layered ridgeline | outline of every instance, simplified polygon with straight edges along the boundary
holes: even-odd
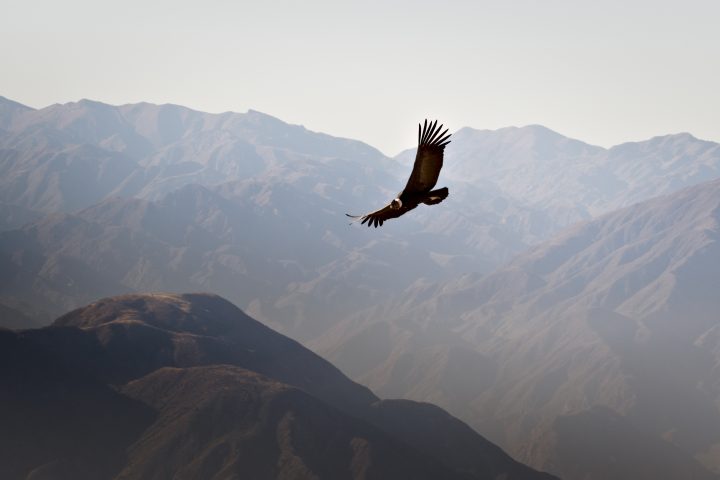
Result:
[[[393,161],[366,144],[312,132],[257,112],[208,114],[173,105],[134,104],[117,107],[87,100],[35,110],[0,97],[0,302],[9,326],[46,323],[63,312],[103,296],[145,290],[208,291],[219,293],[274,327],[306,342],[318,336],[327,326],[367,306],[386,302],[415,282],[437,282],[470,272],[486,272],[577,219],[688,185],[717,174],[720,157],[719,145],[682,134],[604,149],[575,141],[538,126],[493,131],[459,130],[448,147],[441,183],[450,187],[451,197],[438,208],[418,210],[377,230],[347,227],[344,212],[358,213],[383,205],[405,185],[413,152],[406,152]]]
[[[362,312],[334,327],[311,345],[352,377],[384,396],[396,396],[433,402],[445,408],[525,462],[568,479],[717,478],[720,471],[720,207],[720,179],[628,207],[571,228],[514,259],[508,265],[487,276],[470,275],[439,284],[419,283],[394,301]]]
[[[520,128],[510,127],[493,131],[464,128],[455,133],[447,152],[448,160],[442,174],[452,182],[468,182],[478,185],[488,182],[508,197],[545,212],[555,220],[565,225],[692,185],[720,177],[720,147],[717,143],[700,140],[687,133],[662,136],[645,141],[626,143],[606,149],[568,138],[539,125]],[[403,164],[411,164],[415,151],[405,151],[398,158]]]
[[[552,221],[540,211],[509,199],[491,185],[455,184],[442,218],[428,217],[424,211],[376,231],[349,227],[344,212],[359,213],[383,205],[405,185],[408,169],[361,142],[336,138],[282,122],[259,112],[208,114],[173,105],[136,104],[116,107],[86,100],[34,110],[0,98],[0,231],[15,231],[2,234],[0,304],[46,323],[60,313],[105,295],[152,289],[184,291],[201,289],[218,292],[284,331],[313,336],[318,327],[357,305],[384,300],[419,276],[440,279],[468,270],[486,271],[553,227]]]
[[[293,341],[253,320],[223,298],[207,294],[150,294],[107,298],[62,316],[50,327],[19,332],[0,330],[0,444],[1,449],[0,476],[4,479],[101,479],[240,478],[268,479],[287,478],[320,479],[549,479],[554,477],[534,471],[516,462],[458,420],[433,405],[394,400],[380,400],[366,388],[352,382],[330,364]]]

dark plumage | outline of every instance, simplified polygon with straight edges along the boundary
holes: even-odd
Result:
[[[405,187],[402,192],[386,206],[378,210],[362,215],[346,215],[351,218],[361,220],[361,224],[375,227],[380,226],[387,220],[398,217],[415,208],[421,203],[432,205],[442,202],[449,194],[447,187],[431,190],[437,182],[439,174],[443,164],[444,147],[450,143],[448,129],[441,132],[443,125],[437,126],[437,120],[429,125],[426,119],[423,125],[419,125],[418,132],[418,148],[412,172]]]

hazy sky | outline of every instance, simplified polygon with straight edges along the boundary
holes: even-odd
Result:
[[[87,98],[114,104],[138,102],[175,103],[210,112],[258,110],[313,130],[364,140],[391,156],[415,143],[415,123],[426,116],[440,119],[453,130],[466,126],[490,128],[538,123],[578,139],[603,146],[686,130],[701,138],[720,141],[720,0],[646,1],[580,0],[433,1],[201,1],[0,0],[0,95],[37,108]]]

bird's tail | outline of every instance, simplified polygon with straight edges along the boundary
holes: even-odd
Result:
[[[434,205],[439,203],[449,196],[449,191],[447,187],[444,187],[439,189],[428,192],[422,202],[427,205]]]

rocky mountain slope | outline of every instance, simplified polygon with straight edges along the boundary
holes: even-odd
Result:
[[[392,302],[369,309],[337,325],[312,345],[351,376],[385,396],[397,396],[434,402],[452,412],[523,460],[567,478],[607,478],[611,470],[614,478],[653,478],[659,471],[676,472],[663,478],[714,478],[707,469],[720,473],[720,403],[718,323],[720,276],[720,181],[716,180],[629,207],[576,226],[518,257],[489,276],[467,276],[436,285],[418,284]],[[581,458],[580,451],[594,452]]]
[[[519,464],[457,420],[435,406],[407,401],[379,400],[369,390],[353,382],[315,354],[248,317],[230,303],[214,295],[149,294],[107,298],[62,316],[50,327],[20,332],[0,331],[0,424],[0,443],[3,453],[0,475],[7,479],[200,478],[447,478],[451,479],[495,478],[553,478]]]

